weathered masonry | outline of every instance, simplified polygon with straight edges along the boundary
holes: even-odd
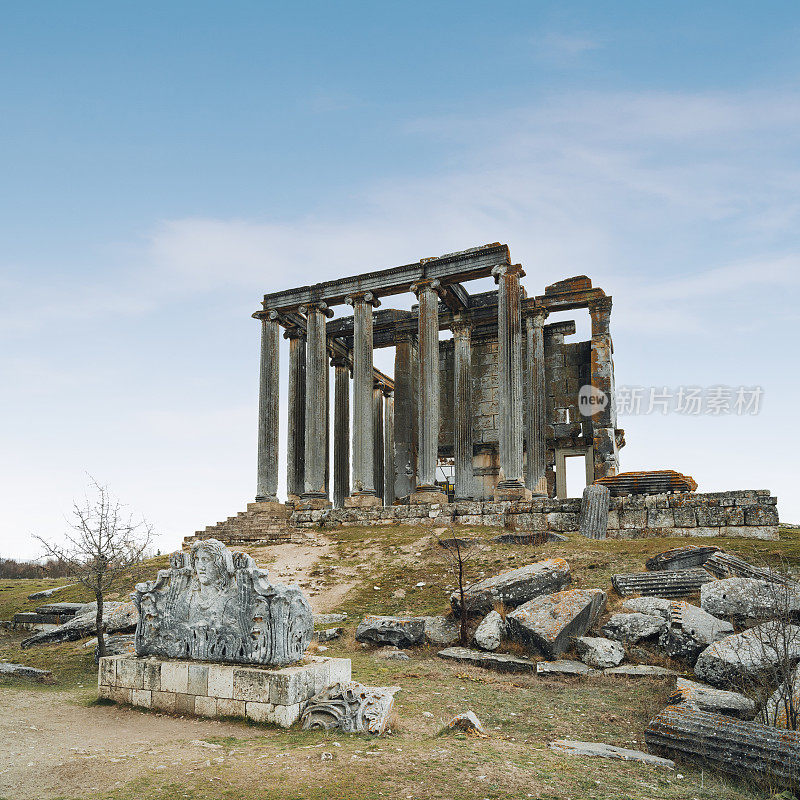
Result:
[[[188,541],[213,537],[233,545],[286,541],[308,528],[397,523],[489,525],[542,533],[578,532],[581,500],[567,498],[565,461],[572,455],[584,459],[586,484],[618,474],[624,432],[617,428],[610,320],[612,299],[583,275],[557,282],[530,297],[522,285],[523,268],[512,263],[507,245],[493,244],[400,267],[265,295],[262,309],[253,315],[261,322],[261,343],[257,494],[246,510],[198,533]],[[609,538],[664,535],[778,538],[777,501],[764,489],[702,494],[684,490],[671,493],[610,497],[607,524]],[[591,339],[569,342],[576,329],[575,320],[547,321],[550,314],[584,310],[591,316]],[[288,421],[285,503],[278,500],[279,457],[278,432],[282,413]],[[289,339],[288,398],[279,397],[279,335]],[[382,374],[372,363],[375,348],[394,347],[394,377]],[[409,311],[381,307],[381,300],[412,291],[418,300]],[[464,285],[493,276],[496,290],[469,294]],[[664,472],[627,474],[652,483]],[[443,481],[441,473],[444,464],[454,473]]]
[[[611,298],[584,276],[561,281],[530,298],[520,282],[526,273],[511,261],[507,245],[493,244],[404,266],[264,295],[263,308],[254,314],[262,329],[256,502],[277,503],[279,414],[288,414],[287,494],[295,509],[362,508],[402,503],[446,503],[436,465],[453,464],[455,500],[528,500],[533,496],[565,496],[564,458],[569,455],[585,456],[587,482],[616,473],[623,432],[616,428],[610,319]],[[571,343],[564,338],[575,332],[575,322],[546,323],[549,312],[587,308],[591,318],[591,341]],[[282,405],[278,387],[279,329],[290,339],[288,397]],[[395,347],[395,373],[392,379],[373,368],[373,350],[384,347]],[[579,387],[591,385],[604,400],[587,416],[578,409]],[[419,302],[409,311],[380,308],[382,299],[413,291]],[[470,281],[493,276],[498,289],[471,295],[465,287]],[[352,307],[352,314],[334,318],[334,308]],[[333,420],[328,410],[331,383],[334,391]],[[440,340],[441,330],[452,331],[452,338]],[[333,426],[332,476],[329,441]]]

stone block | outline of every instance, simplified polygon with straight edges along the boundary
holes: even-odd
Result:
[[[705,527],[698,524],[698,526],[692,530],[690,535],[698,537],[716,537],[721,535],[722,527]]]
[[[668,508],[652,508],[647,511],[647,526],[650,528],[672,528],[676,525],[673,515],[672,510]]]
[[[620,526],[619,513],[617,510],[610,510],[608,517],[608,523],[607,525],[608,529],[618,530]]]
[[[256,722],[271,723],[275,721],[275,707],[272,703],[264,702],[248,701],[245,705],[245,714],[246,718]]]
[[[693,507],[685,506],[678,506],[673,509],[674,526],[684,528],[697,526],[697,518],[695,509]]]
[[[235,668],[233,675],[233,695],[234,699],[246,701],[266,702],[270,696],[270,687],[275,673],[263,670],[244,668]]]
[[[734,537],[749,538],[775,541],[779,539],[779,529],[777,525],[771,526],[732,526],[721,529],[721,536]]]
[[[725,509],[720,506],[701,506],[696,509],[697,517],[698,527],[720,527],[726,524],[725,517]]]
[[[126,704],[131,704],[132,700],[132,694],[133,690],[129,688],[119,686],[109,687],[108,699],[110,699],[117,703]]]
[[[760,526],[777,525],[779,521],[778,513],[776,507],[759,505],[744,509],[745,519],[745,524],[749,526]]]
[[[184,693],[177,693],[175,696],[175,713],[193,715],[195,714],[195,695]]]
[[[620,529],[640,529],[646,527],[647,523],[647,512],[643,509],[635,509],[625,508],[620,514],[620,520],[619,525]]]
[[[116,685],[116,666],[118,657],[107,656],[100,659],[98,674],[98,682],[100,686],[112,686]]]
[[[245,717],[246,706],[245,701],[237,700],[226,698],[217,698],[217,715],[220,717]]]
[[[313,696],[315,692],[314,670],[307,667],[300,667],[282,670],[271,683],[269,696],[270,702],[277,706],[287,706],[301,703]]]
[[[205,664],[190,663],[188,671],[188,694],[208,696],[208,676],[209,666]]]
[[[213,697],[203,696],[195,696],[195,715],[213,718],[218,716],[217,699]]]
[[[161,691],[176,693],[188,693],[188,669],[189,665],[187,662],[171,661],[164,661],[161,666]]]
[[[152,708],[152,691],[148,690],[132,690],[132,705],[144,708]]]
[[[152,691],[152,708],[156,710],[164,711],[172,714],[175,710],[175,693],[166,691]]]
[[[144,671],[144,663],[135,658],[120,657],[116,666],[116,685],[122,687],[130,689],[143,689]]]
[[[209,696],[217,698],[230,699],[234,698],[234,667],[230,665],[219,665],[211,664],[208,667],[207,684],[207,691]]]
[[[579,530],[579,514],[575,513],[559,512],[552,512],[547,514],[547,525],[549,530],[553,530],[558,532],[575,531]]]
[[[143,689],[161,691],[161,662],[157,660],[147,660],[143,666]]]

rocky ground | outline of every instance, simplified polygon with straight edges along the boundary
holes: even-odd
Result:
[[[331,532],[316,545],[286,545],[251,552],[261,566],[270,566],[273,579],[296,580],[308,590],[315,612],[347,612],[344,635],[324,645],[326,654],[352,658],[354,678],[371,685],[399,685],[391,734],[380,738],[282,730],[243,723],[192,719],[95,704],[93,652],[80,641],[20,649],[24,633],[0,630],[0,659],[52,670],[60,682],[51,686],[0,676],[0,799],[35,798],[261,798],[494,798],[589,799],[722,798],[726,800],[769,797],[768,792],[679,763],[676,771],[641,763],[590,758],[550,749],[553,740],[593,741],[630,749],[644,749],[644,728],[675,690],[675,677],[634,678],[596,673],[588,676],[495,672],[436,656],[441,647],[418,646],[407,648],[408,659],[387,658],[387,648],[357,643],[353,635],[364,614],[440,614],[448,608],[453,579],[430,531],[394,526],[378,529]],[[475,580],[540,559],[562,557],[569,562],[576,588],[606,590],[609,600],[600,627],[615,613],[628,613],[609,585],[612,573],[640,571],[646,558],[688,540],[591,541],[574,539],[535,547],[492,543],[499,531],[481,529],[467,533],[483,540],[469,576]],[[775,563],[782,552],[800,567],[798,531],[782,531],[782,542],[710,541],[754,563]],[[0,618],[8,618],[11,610],[32,610],[37,603],[23,598],[47,582],[0,581]],[[472,710],[481,721],[489,737],[441,731],[454,715]],[[639,661],[675,669],[695,680],[685,663],[670,660],[646,640],[637,644]],[[501,650],[536,661],[542,659],[516,643],[505,643]],[[149,564],[132,581],[153,575],[159,564]],[[62,599],[87,599],[71,586]]]

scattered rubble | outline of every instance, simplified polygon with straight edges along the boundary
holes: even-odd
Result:
[[[620,676],[637,678],[640,677],[659,677],[676,676],[680,674],[675,670],[653,665],[647,665],[639,664],[637,665],[623,665],[603,670],[604,675]]]
[[[575,642],[576,652],[583,662],[593,668],[602,669],[617,666],[625,659],[625,648],[618,642],[604,637],[578,637]]]
[[[341,627],[334,627],[315,631],[311,639],[320,643],[325,643],[341,637],[343,630]]]
[[[780,684],[766,702],[761,715],[764,723],[775,727],[797,729],[800,719],[800,665],[793,672],[789,680]]]
[[[667,570],[652,572],[621,574],[612,576],[612,585],[619,595],[648,595],[668,598],[689,596],[697,592],[702,585],[714,580],[712,576],[702,568],[692,568],[677,570]]]
[[[399,686],[377,687],[367,686],[354,682],[339,682],[327,687],[312,697],[307,703],[301,717],[303,730],[316,729],[328,730],[339,729],[347,733],[368,733],[378,735],[385,733],[389,726],[395,693],[401,690]]]
[[[720,620],[698,607],[684,602],[673,602],[670,609],[669,625],[659,636],[659,647],[668,657],[684,659],[693,663],[705,647],[733,633],[734,629],[732,624],[724,620]]]
[[[773,669],[788,658],[792,661],[800,661],[800,627],[776,621],[769,621],[739,633],[728,636],[708,646],[699,656],[694,668],[695,674],[703,681],[717,687],[736,685],[744,678],[755,675],[767,669]]]
[[[447,724],[445,730],[452,731],[459,731],[485,738],[490,735],[486,732],[477,716],[472,711],[468,711],[453,718]]]
[[[51,684],[57,682],[51,670],[44,670],[9,662],[0,662],[0,677],[8,676],[32,680],[38,682]]]
[[[50,597],[54,594],[63,590],[64,589],[77,585],[74,583],[72,584],[68,584],[55,587],[33,593],[27,596],[27,600],[36,600]]]
[[[600,589],[572,589],[536,598],[520,606],[505,617],[509,634],[513,639],[536,649],[549,659],[557,658],[570,647],[574,638],[584,635],[592,626],[605,607],[606,594]]]
[[[713,581],[701,588],[701,607],[714,616],[744,623],[772,618],[784,614],[797,614],[800,610],[800,588],[782,585],[758,579],[736,577]]]
[[[712,556],[720,550],[717,546],[689,545],[668,550],[649,558],[645,563],[646,569],[650,571],[670,571],[693,568],[703,567]]]
[[[645,741],[652,752],[686,759],[739,776],[745,775],[773,787],[794,788],[800,786],[800,732],[778,729],[757,723],[740,721],[728,716],[701,711],[687,704],[668,706],[650,722],[645,732]]]
[[[572,755],[618,759],[629,761],[641,762],[653,766],[658,766],[673,770],[675,766],[674,761],[637,750],[617,747],[602,743],[595,743],[566,740],[558,740],[550,743],[550,748],[556,752]]]
[[[68,641],[73,641],[84,638],[96,633],[96,603],[90,603],[85,605],[73,618],[51,630],[40,632],[22,641],[20,646],[24,649],[39,644]],[[124,602],[107,601],[104,605],[103,623],[106,633],[134,632],[138,619],[138,613],[132,602]]]
[[[435,646],[444,646],[452,644],[458,641],[460,634],[458,620],[451,617],[441,616],[427,616],[422,618],[424,621],[424,635],[425,641]]]
[[[396,617],[372,615],[367,615],[358,625],[355,636],[357,641],[378,644],[389,644],[399,647],[403,647],[422,643],[425,631],[425,619],[417,617]]]
[[[633,643],[655,637],[666,630],[667,622],[662,617],[641,613],[634,612],[630,613],[616,613],[602,627],[602,632],[607,638],[619,641]]]
[[[639,613],[662,617],[665,621],[669,622],[671,615],[671,611],[672,601],[666,598],[654,597],[636,597],[626,599],[622,602],[621,607],[623,612],[634,613]]]
[[[464,597],[468,612],[472,614],[486,614],[500,603],[509,608],[514,608],[539,596],[558,591],[571,582],[570,566],[562,558],[554,558],[540,561],[484,579],[466,587]],[[460,600],[458,592],[451,594],[451,604],[455,612],[459,612]]]
[[[474,635],[474,639],[476,644],[480,649],[488,651],[494,651],[498,649],[501,643],[505,630],[505,624],[501,615],[496,611],[490,611],[478,626]]]
[[[756,706],[753,700],[737,692],[721,690],[679,677],[676,682],[676,688],[669,698],[669,704],[687,703],[703,711],[724,714],[747,720],[752,720],[756,713]]]
[[[466,663],[500,672],[532,672],[536,666],[535,662],[525,658],[504,654],[492,653],[460,647],[450,647],[438,652],[437,655],[442,658]]]
[[[557,675],[590,675],[595,673],[596,671],[583,662],[566,659],[551,661],[539,661],[536,665],[536,673],[540,675],[546,675],[550,674]]]

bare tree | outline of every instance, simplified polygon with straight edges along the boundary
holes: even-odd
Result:
[[[65,534],[63,544],[52,543],[40,536],[35,537],[43,545],[46,555],[65,563],[76,580],[93,592],[97,603],[96,626],[98,641],[98,654],[101,658],[106,652],[103,630],[104,595],[110,591],[124,572],[141,561],[152,539],[152,527],[143,517],[136,522],[120,502],[110,494],[109,489],[90,477],[91,497],[88,493],[82,503],[74,502],[71,517],[68,521],[71,532]]]
[[[478,549],[476,541],[454,537],[448,538],[436,537],[442,557],[448,568],[448,573],[455,581],[459,599],[460,637],[460,643],[463,647],[468,645],[468,613],[464,597],[465,585],[467,581],[468,566],[477,554]]]

